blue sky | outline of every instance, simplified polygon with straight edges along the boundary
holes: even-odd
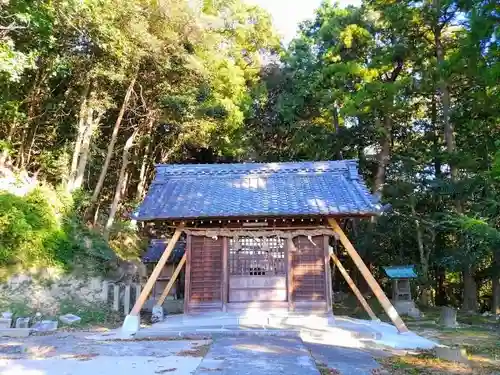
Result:
[[[294,36],[296,32],[298,24],[305,19],[312,18],[314,11],[318,8],[322,1],[323,0],[245,0],[249,3],[258,4],[272,14],[274,24],[278,31],[284,38],[284,42],[289,42]],[[351,4],[356,5],[360,5],[360,0],[339,0],[340,6],[345,6]]]

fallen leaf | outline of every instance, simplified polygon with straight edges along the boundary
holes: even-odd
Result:
[[[168,368],[170,369],[159,370],[155,371],[156,374],[160,374],[170,372],[176,371],[178,369],[176,368]]]

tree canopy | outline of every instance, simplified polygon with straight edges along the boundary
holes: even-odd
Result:
[[[291,44],[283,46],[265,10],[240,0],[203,1],[167,0],[7,0],[0,3],[0,167],[30,173],[76,199],[79,224],[101,233],[113,245],[130,229],[128,214],[144,196],[153,177],[155,163],[315,160],[357,158],[369,185],[389,209],[373,222],[351,221],[348,227],[364,258],[375,270],[384,265],[414,263],[419,267],[419,300],[425,304],[458,304],[469,310],[490,309],[500,313],[500,15],[496,1],[423,0],[419,1],[363,0],[360,6],[343,7],[325,0],[311,19],[303,22]],[[2,224],[0,233],[13,231]],[[14,203],[4,199],[6,207]]]

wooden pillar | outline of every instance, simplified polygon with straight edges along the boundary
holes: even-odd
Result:
[[[136,301],[129,315],[138,316],[145,302],[155,283],[170,255],[182,232],[183,225],[181,224],[175,231],[172,237],[168,243],[161,257],[155,267],[152,273],[146,283],[139,297]]]
[[[340,272],[343,276],[353,292],[361,304],[372,320],[378,320],[375,314],[357,287],[352,279],[339,260],[336,255],[332,252],[330,255]]]
[[[187,314],[189,313],[190,293],[191,268],[191,250],[192,236],[187,234],[185,253],[186,253],[186,268],[185,275],[184,298],[184,313]]]
[[[141,290],[141,284],[137,283],[136,285],[135,283],[135,300],[136,302],[139,298],[141,293],[142,288]]]
[[[185,253],[174,271],[171,277],[162,294],[156,303],[156,306],[162,306],[166,297],[167,297],[179,274],[186,261],[186,253]]]
[[[222,311],[225,312],[227,311],[228,295],[229,282],[228,265],[228,257],[229,245],[228,247],[229,237],[223,237],[222,241],[223,245],[222,250],[222,281],[221,285],[222,291],[221,290],[222,302]]]
[[[343,231],[334,218],[328,218],[328,222],[333,229],[338,235],[340,240],[344,247],[363,276],[379,301],[387,314],[400,333],[408,332],[408,329],[378,283],[373,276]]]
[[[286,245],[286,259],[287,263],[286,264],[287,268],[286,269],[287,291],[288,310],[292,312],[294,308],[293,299],[293,266],[292,262],[294,249],[293,238],[290,237],[285,240],[286,242],[285,247]]]
[[[329,237],[324,235],[324,246],[325,268],[325,292],[327,307],[327,312],[332,312],[332,282],[330,262],[329,245]]]

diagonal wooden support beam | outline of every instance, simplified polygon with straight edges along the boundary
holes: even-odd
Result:
[[[357,287],[352,279],[338,258],[333,252],[330,255],[338,269],[345,279],[351,289],[361,304],[372,320],[378,320],[375,314],[360,291]]]
[[[400,333],[408,332],[408,329],[378,283],[355,249],[353,245],[347,237],[342,229],[334,218],[328,218],[328,223],[338,235],[341,242],[355,264],[358,268],[382,306],[389,317]]]
[[[183,226],[182,224],[176,228],[175,232],[172,237],[169,241],[163,253],[154,269],[146,283],[139,297],[135,303],[129,315],[138,316],[141,310],[157,279],[165,265],[177,242],[182,232]]]
[[[164,302],[165,299],[169,293],[180,272],[186,261],[187,254],[185,252],[184,254],[171,277],[162,294],[156,303],[156,306],[162,306]]]

